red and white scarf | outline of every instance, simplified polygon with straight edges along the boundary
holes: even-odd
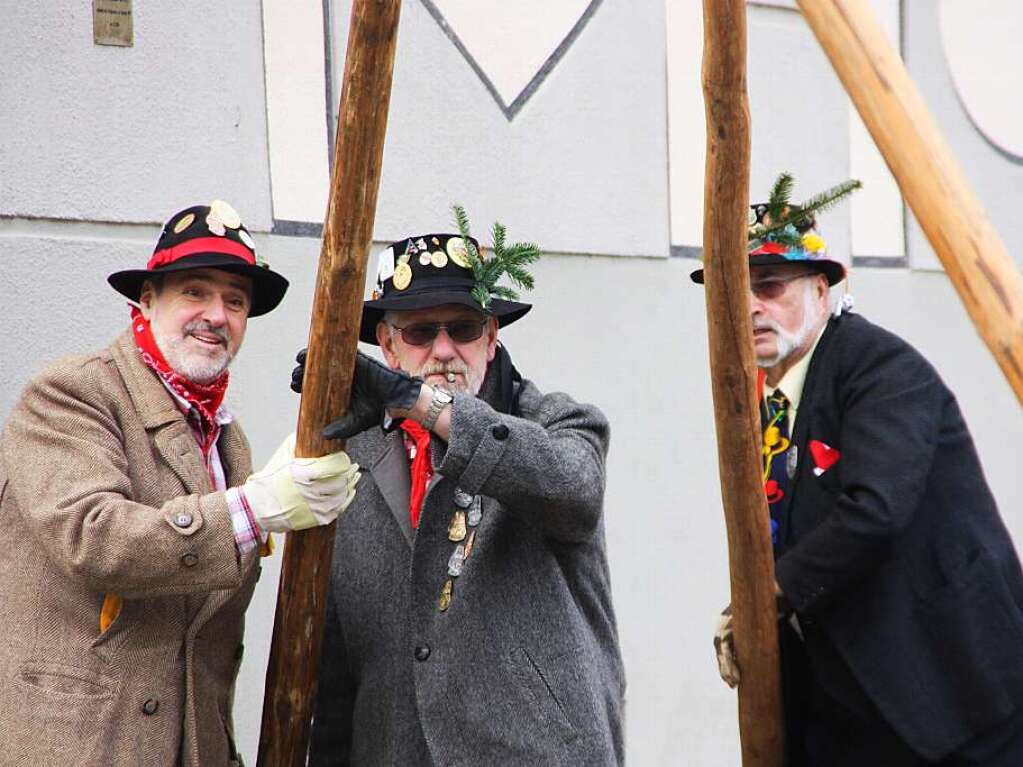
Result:
[[[224,371],[216,380],[209,384],[198,384],[176,372],[167,362],[159,348],[153,335],[150,323],[136,307],[131,309],[132,328],[138,349],[145,364],[157,374],[169,388],[194,407],[201,421],[203,438],[200,445],[204,455],[208,455],[219,434],[220,430],[215,416],[225,397],[229,379],[228,371]]]

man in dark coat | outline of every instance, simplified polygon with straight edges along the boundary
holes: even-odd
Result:
[[[824,257],[824,243],[803,220],[801,244],[779,244],[770,236],[755,241],[750,255],[751,305],[756,359],[761,371],[765,489],[768,495],[776,563],[776,585],[783,607],[780,624],[788,765],[985,765],[1003,767],[1023,765],[1023,577],[1017,555],[985,481],[973,443],[954,397],[930,364],[904,340],[847,311],[831,317],[828,288],[845,277],[841,264]],[[727,614],[715,639],[722,676],[733,687],[739,679]]]
[[[623,674],[606,561],[603,510],[608,423],[594,406],[578,404],[565,394],[545,394],[519,375],[497,338],[498,328],[522,317],[531,306],[495,297],[494,283],[476,279],[470,264],[478,255],[475,241],[449,233],[402,239],[382,253],[375,299],[365,302],[360,340],[381,345],[387,367],[359,354],[351,411],[324,432],[331,437],[352,437],[345,447],[364,470],[357,498],[338,527],[310,760],[311,765],[616,765],[623,761]],[[494,247],[486,263],[513,265],[517,250]]]

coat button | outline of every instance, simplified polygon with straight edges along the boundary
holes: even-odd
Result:
[[[175,516],[174,523],[177,527],[186,528],[190,526],[193,521],[193,517],[191,514],[184,513]]]
[[[429,658],[431,651],[428,645],[422,645],[415,648],[414,655],[415,659],[420,662],[425,661]]]
[[[159,707],[159,700],[151,698],[145,701],[142,706],[142,712],[146,715],[152,715],[156,713]]]
[[[196,565],[198,561],[198,557],[193,553],[186,553],[181,557],[181,561],[184,566],[188,567],[192,567]]]
[[[504,424],[498,424],[493,427],[491,431],[494,438],[500,441],[505,440],[509,434],[509,428]]]

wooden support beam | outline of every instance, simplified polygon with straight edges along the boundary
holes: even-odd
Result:
[[[944,140],[905,67],[865,0],[797,0],[799,7],[832,64],[879,149],[980,334],[1002,370],[1017,398],[1023,405],[1023,276],[981,207]]]
[[[347,410],[358,340],[368,252],[371,243],[390,95],[401,0],[353,0],[328,207],[324,228],[308,345],[308,352],[296,439],[297,456],[322,456],[340,446],[321,437],[323,425]],[[316,694],[325,607],[336,525],[287,535],[266,686],[257,766],[262,767],[299,767],[305,765],[312,712]]]
[[[783,729],[773,555],[759,449],[760,426],[750,310],[747,235],[749,200],[750,126],[746,73],[746,0],[704,0],[704,53],[702,77],[707,126],[703,250],[711,372],[721,486],[728,541],[735,645],[742,678],[737,692],[743,767],[780,767],[783,763]]]

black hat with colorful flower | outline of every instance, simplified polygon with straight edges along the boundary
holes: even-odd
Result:
[[[845,267],[841,262],[828,258],[826,243],[816,230],[816,214],[831,208],[862,185],[859,180],[850,180],[824,191],[797,205],[789,202],[794,180],[790,174],[783,172],[775,182],[767,202],[750,205],[748,237],[749,263],[750,267],[784,264],[802,264],[822,273],[827,277],[829,285],[835,285],[845,277]],[[703,285],[704,273],[702,268],[691,273],[691,280]]]
[[[248,276],[253,280],[253,297],[249,317],[262,315],[274,309],[283,299],[289,284],[287,279],[270,269],[267,261],[256,254],[255,242],[232,206],[222,200],[214,200],[209,206],[193,206],[174,214],[164,226],[153,253],[145,269],[123,270],[110,275],[107,282],[116,290],[133,301],[138,301],[143,283],[155,276],[196,268],[214,268]]]
[[[538,245],[530,243],[506,244],[506,228],[500,223],[494,223],[492,245],[487,253],[470,233],[468,218],[463,207],[453,206],[458,233],[438,233],[408,236],[393,243],[380,252],[375,285],[371,299],[364,302],[359,340],[376,345],[376,327],[387,311],[407,311],[453,304],[464,305],[497,319],[499,326],[508,325],[525,315],[533,306],[518,301],[518,294],[511,288],[496,283],[505,274],[518,288],[533,289],[533,277],[525,267],[540,257]]]

